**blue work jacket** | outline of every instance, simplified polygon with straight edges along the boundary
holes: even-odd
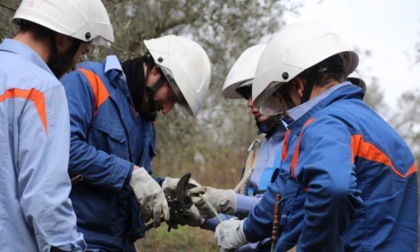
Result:
[[[417,167],[413,155],[404,141],[387,123],[361,100],[363,95],[361,89],[345,82],[327,91],[323,98],[318,100],[301,116],[288,126],[283,148],[282,165],[289,166],[290,172],[284,176],[279,176],[277,183],[272,184],[259,204],[245,221],[244,230],[247,239],[251,241],[269,235],[266,229],[270,229],[269,220],[273,218],[269,214],[263,215],[262,208],[272,206],[275,193],[287,194],[288,190],[296,193],[295,197],[284,196],[282,200],[282,206],[287,206],[282,211],[281,224],[293,230],[299,251],[417,251],[418,217]],[[296,205],[302,212],[291,219],[287,215],[293,213],[293,209],[287,209],[295,199],[301,200]],[[294,190],[283,186],[282,180],[297,181],[292,186],[301,188]],[[281,248],[284,234],[280,238],[275,251],[286,251]]]
[[[85,234],[85,238],[90,248],[101,249],[101,251],[134,251],[133,242],[142,235],[136,231],[145,225],[139,216],[139,205],[135,198],[129,183],[134,165],[144,167],[151,173],[151,162],[156,149],[155,131],[153,123],[135,112],[120,63],[115,56],[108,56],[102,63],[90,62],[84,62],[78,65],[77,70],[65,75],[61,80],[65,88],[69,105],[71,129],[71,138],[69,172],[71,176],[82,175],[83,181],[74,185],[70,194],[78,220],[78,229]]]

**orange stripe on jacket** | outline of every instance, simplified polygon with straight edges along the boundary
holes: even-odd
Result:
[[[396,169],[388,156],[371,143],[365,142],[362,135],[353,135],[351,143],[353,158],[352,156],[353,163],[355,157],[358,156],[363,158],[369,160],[384,164],[390,167],[394,173],[399,176],[404,178],[417,171],[417,167],[415,163],[411,166],[409,170],[404,174],[403,174]]]
[[[80,68],[79,71],[80,71],[84,74],[92,88],[94,96],[94,110],[93,115],[96,116],[97,110],[102,104],[106,100],[108,99],[109,95],[108,91],[99,76],[97,75],[93,72],[86,69]]]
[[[414,163],[404,175],[396,169],[392,163],[389,157],[375,146],[372,144],[364,141],[362,135],[353,135],[351,140],[352,156],[352,162],[354,162],[355,157],[358,156],[368,160],[374,161],[389,166],[395,174],[399,176],[404,178],[417,171],[417,165]],[[312,122],[315,118],[310,118],[304,125],[299,136],[293,156],[291,164],[291,175],[296,178],[294,171],[295,171],[295,167],[298,161],[299,155],[299,151],[302,134],[304,128]]]
[[[281,160],[284,161],[287,156],[288,152],[287,145],[288,147],[288,139],[291,132],[288,128],[285,134],[282,148],[282,153]]]
[[[291,174],[295,179],[296,177],[294,171],[295,171],[295,167],[297,163],[299,156],[299,151],[302,134],[303,131],[305,127],[311,123],[314,119],[315,118],[309,118],[305,123],[303,126],[297,142],[291,163]]]
[[[8,89],[4,94],[0,95],[0,102],[2,102],[6,100],[7,99],[20,98],[32,101],[37,111],[44,128],[44,129],[47,135],[48,134],[48,130],[46,112],[46,107],[44,94],[36,89],[33,88],[25,90],[23,89],[14,88],[12,89]]]

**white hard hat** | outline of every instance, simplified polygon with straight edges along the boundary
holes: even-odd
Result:
[[[226,78],[222,90],[222,96],[228,99],[233,99],[242,98],[242,96],[235,90],[240,86],[246,83],[250,85],[255,76],[255,72],[257,67],[258,61],[263,51],[266,47],[266,44],[253,45],[255,46],[250,47],[243,52],[235,62],[229,72]]]
[[[209,88],[211,73],[211,66],[209,58],[203,48],[195,42],[187,38],[173,35],[169,35],[158,38],[144,41],[146,47],[152,56],[155,62],[162,70],[169,83],[177,96],[179,104],[184,111],[184,114],[195,116],[199,110],[204,100]]]
[[[27,20],[45,27],[56,32],[78,39],[85,42],[92,42],[92,44],[110,46],[114,39],[113,29],[107,12],[101,0],[23,0],[16,12],[12,20],[13,23],[20,24],[21,20]]]
[[[305,70],[330,57],[337,54],[343,59],[343,70],[346,77],[354,71],[358,64],[358,55],[346,45],[338,35],[332,32],[317,22],[302,22],[292,25],[286,26],[278,33],[273,38],[269,43],[263,53],[258,64],[253,86],[252,91],[253,105],[259,107],[262,114],[278,114],[282,112],[278,98],[272,96],[273,92]]]

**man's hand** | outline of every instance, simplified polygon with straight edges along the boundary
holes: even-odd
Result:
[[[235,192],[230,189],[218,189],[210,187],[205,186],[203,187],[196,187],[189,190],[192,196],[192,200],[194,204],[198,209],[202,218],[207,219],[211,218],[215,216],[208,205],[208,203],[219,213],[223,213],[227,214],[234,215],[236,210],[236,205]]]
[[[146,222],[153,218],[153,226],[156,227],[160,226],[162,214],[165,221],[169,220],[170,217],[168,204],[163,191],[159,184],[152,178],[144,168],[135,167],[130,181],[130,185],[133,189],[135,195],[141,207],[141,218]]]
[[[246,244],[247,242],[246,238],[243,231],[243,220],[239,220],[235,218],[236,219],[231,219],[223,222],[219,224],[216,228],[215,233],[215,239],[221,249],[221,251],[227,249],[234,249],[242,246]]]

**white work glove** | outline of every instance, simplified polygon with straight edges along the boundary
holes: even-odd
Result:
[[[243,220],[239,220],[236,218],[224,221],[217,226],[215,232],[215,239],[219,247],[223,251],[229,249],[235,249],[244,245],[248,243],[244,234],[243,229]]]
[[[192,200],[194,204],[198,209],[202,218],[207,219],[214,217],[215,215],[211,209],[206,202],[206,201],[219,213],[234,215],[236,210],[236,201],[235,192],[230,189],[217,189],[212,187],[205,186],[201,187],[196,187],[189,190],[192,196]]]
[[[182,225],[186,225],[194,227],[201,226],[204,221],[205,220],[200,217],[200,214],[197,208],[193,205],[188,209],[182,213],[179,213],[175,216],[171,215],[171,220],[176,222],[178,224]],[[180,179],[176,178],[166,177],[162,184],[162,189],[166,189],[175,190],[176,187]],[[190,188],[191,187],[201,187],[201,185],[193,179],[190,178],[188,182]]]
[[[162,189],[158,183],[149,175],[145,168],[142,167],[134,170],[131,177],[130,184],[139,203],[141,208],[141,215],[142,219],[146,222],[153,218],[153,226],[156,227],[160,226],[162,214],[165,221],[169,220],[170,217],[168,204],[166,198]]]

